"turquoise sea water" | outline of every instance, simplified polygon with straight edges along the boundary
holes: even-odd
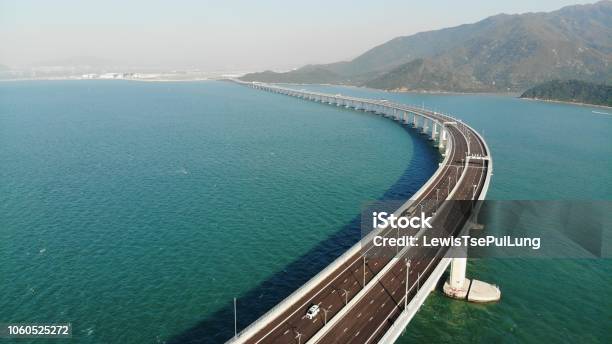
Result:
[[[378,117],[269,94],[230,83],[218,82],[178,83],[151,83],[90,81],[0,82],[0,309],[0,322],[72,322],[77,343],[134,343],[202,341],[219,343],[233,334],[232,298],[238,297],[239,327],[244,327],[343,252],[360,236],[357,219],[363,202],[384,198],[408,198],[437,168],[434,148],[393,122]]]
[[[522,100],[512,97],[489,95],[467,95],[397,94],[365,89],[324,86],[308,86],[307,88],[324,92],[348,94],[356,96],[387,99],[432,108],[455,116],[464,120],[484,135],[494,157],[494,174],[487,199],[503,200],[612,200],[612,115],[603,115],[592,111],[612,113],[609,109]],[[498,284],[502,291],[502,300],[497,304],[477,305],[449,300],[439,291],[434,292],[410,324],[399,343],[427,342],[464,343],[489,343],[493,342],[516,343],[612,343],[612,259],[513,259],[473,259],[468,262],[468,276]],[[607,232],[608,243],[612,234]]]
[[[373,199],[407,199],[436,170],[436,152],[417,135],[379,117],[253,90],[223,82],[171,83],[147,83],[104,81],[0,82],[0,322],[72,322],[75,343],[221,342],[233,334],[232,298],[237,296],[239,329],[247,325],[336,257],[359,237],[359,207]],[[393,94],[364,89],[323,86],[298,86],[328,92],[389,99],[434,108],[464,119],[484,135],[495,157],[495,174],[488,197],[492,199],[587,199],[608,200],[612,198],[612,116],[591,113],[594,108],[526,101],[504,96]],[[495,305],[473,305],[449,300],[434,292],[399,342],[610,342],[612,315],[612,262],[608,260],[559,260],[483,259],[470,261],[468,275],[501,285],[503,300]]]

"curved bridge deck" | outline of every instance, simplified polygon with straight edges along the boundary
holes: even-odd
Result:
[[[448,249],[441,248],[435,251],[418,247],[405,248],[393,255],[373,254],[372,235],[395,237],[395,231],[383,229],[364,238],[309,281],[227,343],[389,343],[395,340],[426,298],[450,262]],[[492,173],[492,163],[488,147],[480,135],[469,126],[450,116],[416,107],[381,100],[367,99],[305,91],[259,83],[250,83],[234,80],[239,83],[257,89],[332,105],[376,113],[421,130],[433,140],[443,152],[444,158],[437,171],[415,195],[394,213],[398,216],[408,216],[422,212],[433,217],[434,228],[438,228],[437,236],[451,236],[460,234],[467,225],[478,200],[484,199]],[[304,316],[311,304],[318,304],[322,310],[313,320]],[[406,288],[406,262],[411,260]],[[464,200],[464,202],[448,202],[452,200]]]

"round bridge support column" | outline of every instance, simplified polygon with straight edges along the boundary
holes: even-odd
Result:
[[[468,279],[466,279],[467,258],[453,258],[451,263],[450,274],[448,281],[444,284],[444,291],[446,295],[454,298],[461,299],[465,299],[468,293],[471,281]]]
[[[467,246],[456,247],[450,266],[450,274],[448,279],[444,284],[443,291],[448,297],[475,302],[491,302],[498,301],[501,297],[501,291],[497,286],[477,280],[471,280],[466,278],[467,262]],[[471,228],[482,228],[482,226],[469,223],[467,225]],[[466,234],[469,234],[469,228]],[[473,218],[477,218],[475,215]]]

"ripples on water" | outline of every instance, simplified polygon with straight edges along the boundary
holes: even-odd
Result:
[[[270,94],[227,83],[147,83],[82,81],[74,82],[20,82],[0,84],[0,180],[1,233],[2,237],[0,295],[0,318],[4,321],[71,321],[78,342],[123,342],[188,341],[219,342],[233,334],[232,297],[238,297],[239,328],[247,325],[348,248],[359,236],[357,217],[363,204],[374,199],[406,199],[426,180],[436,167],[434,150],[419,137],[380,117]]]
[[[0,236],[0,321],[72,321],[78,342],[217,342],[233,335],[232,297],[238,297],[238,325],[242,328],[335,258],[358,237],[356,217],[364,203],[379,198],[408,198],[435,170],[434,151],[425,142],[390,121],[378,117],[217,82],[185,83],[78,82],[20,82],[0,84]],[[475,95],[392,94],[363,89],[311,86],[322,91],[392,99],[454,113],[485,135],[495,157],[495,173],[489,199],[610,199],[612,195],[612,147],[610,118],[592,113],[593,108],[523,101],[510,97]],[[610,342],[612,263],[608,260],[538,260],[500,259],[469,261],[469,276],[500,284],[503,294],[500,304],[476,305],[451,301],[434,292],[399,342]]]
[[[612,118],[591,113],[598,108],[521,100],[513,97],[489,95],[470,95],[396,94],[364,89],[326,86],[309,86],[323,92],[350,94],[357,96],[383,98],[427,107],[452,114],[466,121],[484,136],[493,153],[495,171],[488,195],[488,199],[517,200],[612,200]],[[481,280],[493,282],[502,288],[502,301],[491,305],[477,305],[453,301],[442,296],[440,292],[434,292],[414,319],[399,342],[468,343],[476,342],[539,343],[543,342],[562,343],[612,343],[611,321],[612,317],[612,260],[608,259],[488,259],[471,260],[468,265],[468,275]],[[609,239],[612,233],[604,233]]]

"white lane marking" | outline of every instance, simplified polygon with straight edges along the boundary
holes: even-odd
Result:
[[[402,297],[399,301],[391,310],[388,314],[384,321],[376,328],[370,337],[369,337],[364,344],[368,344],[380,329],[386,322],[386,321],[400,304],[402,304],[405,297]],[[434,257],[430,262],[425,268],[424,271],[428,271],[431,266],[431,265],[441,253],[439,250]],[[409,293],[413,290],[412,289],[417,287],[417,283],[415,283],[408,289],[408,293]]]
[[[478,142],[481,147],[482,145],[482,143],[480,142]],[[479,179],[482,179],[482,175],[481,175]],[[374,264],[377,265],[378,265],[378,263]],[[353,263],[351,265],[355,263],[353,261]],[[288,319],[283,320],[285,321]],[[476,140],[479,141],[481,140]],[[319,291],[320,292],[323,290]],[[338,275],[337,277],[339,277]],[[464,134],[464,136],[465,136],[465,135]],[[469,148],[469,147],[468,146],[468,148]],[[430,190],[430,192],[431,192],[431,191]],[[382,292],[382,291],[381,290],[381,292]],[[317,294],[318,294],[318,293],[317,292]],[[297,311],[297,310],[296,309],[296,311]]]

